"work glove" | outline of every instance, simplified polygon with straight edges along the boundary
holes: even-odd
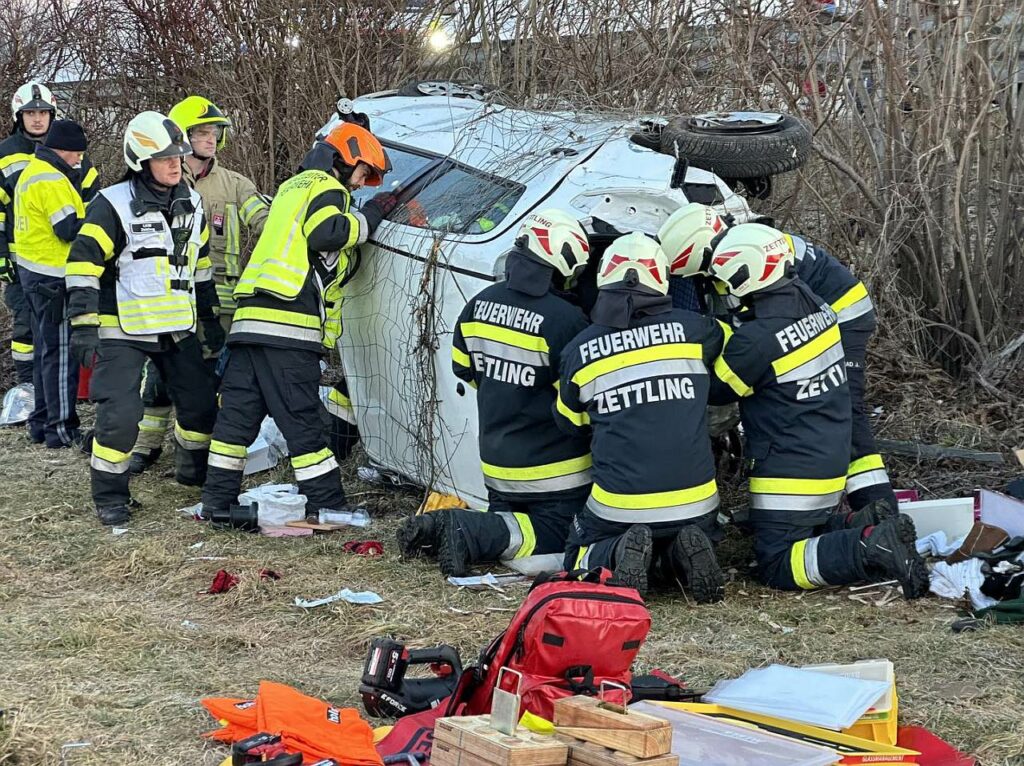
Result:
[[[99,345],[98,327],[90,325],[81,325],[72,328],[70,345],[73,358],[83,367],[89,368],[93,366],[93,361]]]
[[[391,192],[381,192],[360,207],[360,211],[367,223],[369,229],[366,233],[367,237],[371,236],[384,218],[394,210],[398,203],[398,197]]]
[[[203,339],[203,344],[208,350],[211,356],[215,356],[223,349],[226,339],[226,334],[218,318],[202,319]]]
[[[12,283],[15,281],[14,266],[14,262],[5,254],[0,254],[0,282],[7,283]]]

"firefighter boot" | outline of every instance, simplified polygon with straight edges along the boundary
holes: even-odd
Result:
[[[865,529],[865,534],[861,537],[859,550],[862,564],[869,577],[876,580],[895,579],[900,582],[905,598],[909,600],[923,597],[929,591],[929,573],[924,561],[917,552],[913,545],[907,545],[901,538],[901,521],[897,518],[891,518],[881,523]]]
[[[438,535],[438,558],[440,571],[446,575],[459,577],[467,575],[470,566],[477,563],[498,561],[508,549],[512,538],[511,532],[503,514],[460,509],[446,512],[435,524],[439,524]]]
[[[141,510],[142,504],[132,496],[126,505],[122,505],[105,508],[97,508],[97,515],[101,523],[105,526],[114,526],[127,523],[130,519],[132,511]]]
[[[713,603],[723,600],[725,577],[718,563],[712,543],[704,532],[697,526],[687,526],[678,532],[671,545],[669,553],[671,564],[677,578],[688,587],[698,604]]]
[[[129,468],[130,475],[140,475],[146,471],[156,463],[162,453],[162,448],[149,450],[146,452],[133,452],[130,459]]]
[[[645,595],[648,587],[648,574],[653,554],[652,532],[646,525],[633,525],[618,539],[612,554],[612,568],[615,579],[637,590],[641,596]]]
[[[400,555],[404,558],[414,558],[424,555],[436,555],[441,516],[447,511],[439,510],[433,512],[407,517],[401,522],[396,534]]]

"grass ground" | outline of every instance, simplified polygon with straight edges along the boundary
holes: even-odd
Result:
[[[132,489],[145,506],[121,537],[99,526],[89,507],[87,459],[72,450],[56,452],[29,445],[20,430],[0,430],[0,706],[8,710],[0,727],[0,765],[218,764],[226,751],[199,736],[212,725],[197,701],[205,695],[252,695],[260,678],[277,680],[337,703],[358,706],[357,685],[367,642],[376,635],[395,634],[421,646],[444,641],[458,646],[467,662],[508,621],[524,591],[512,586],[506,593],[460,591],[448,585],[427,561],[401,562],[392,538],[399,519],[417,505],[417,498],[352,482],[353,491],[375,517],[371,528],[314,538],[275,539],[213,530],[174,511],[197,500],[197,491],[174,484],[167,457]],[[747,575],[749,544],[733,538],[723,551],[726,564],[736,570],[724,604],[696,607],[680,593],[651,600],[654,627],[640,657],[642,668],[660,667],[699,688],[769,662],[801,664],[888,657],[896,664],[903,722],[925,725],[989,765],[1024,764],[1024,630],[1001,626],[955,636],[950,631],[957,607],[933,598],[910,604],[898,599],[877,607],[880,596],[855,601],[849,591],[833,589],[799,595],[776,593],[757,586]],[[929,395],[920,397],[912,375],[905,393],[879,388],[882,430],[896,438],[919,432],[923,438],[982,447],[1005,447],[1020,436],[1006,429],[1007,411],[993,410],[1003,424],[999,442],[989,443],[976,407],[918,380]],[[1010,474],[1009,468],[970,474],[966,465],[931,467],[894,463],[900,485],[915,484],[928,493],[951,495],[976,485],[1001,487]],[[335,604],[306,612],[291,605],[294,598],[324,596],[343,587],[376,590],[385,601],[376,607]],[[342,552],[345,540],[370,537],[384,540],[386,555],[373,560]],[[241,585],[225,595],[202,595],[219,568],[241,574]],[[264,566],[283,575],[277,583],[257,579]],[[258,480],[288,480],[286,472],[270,472]]]

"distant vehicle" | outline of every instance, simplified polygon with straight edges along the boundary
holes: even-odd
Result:
[[[393,167],[384,186],[397,192],[400,203],[361,251],[361,268],[346,289],[341,356],[365,449],[373,464],[424,486],[454,493],[472,503],[487,498],[478,463],[476,399],[451,372],[451,332],[467,299],[503,275],[504,258],[526,213],[538,207],[560,207],[578,216],[591,234],[594,263],[617,233],[638,230],[654,233],[670,213],[690,200],[709,204],[743,222],[754,217],[747,203],[717,174],[698,168],[701,157],[675,157],[673,149],[691,133],[733,147],[748,141],[755,149],[749,160],[757,177],[775,160],[762,141],[792,134],[791,117],[748,113],[643,122],[603,115],[527,111],[495,104],[483,87],[433,81],[338,103],[341,111],[365,115],[384,144]],[[355,193],[357,203],[380,191],[370,187]],[[343,118],[338,113],[321,130],[321,136]]]

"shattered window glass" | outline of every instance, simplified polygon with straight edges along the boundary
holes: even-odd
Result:
[[[398,207],[390,216],[390,220],[415,227],[464,234],[482,234],[494,230],[508,214],[524,191],[523,187],[508,181],[478,174],[456,166],[449,166]]]

